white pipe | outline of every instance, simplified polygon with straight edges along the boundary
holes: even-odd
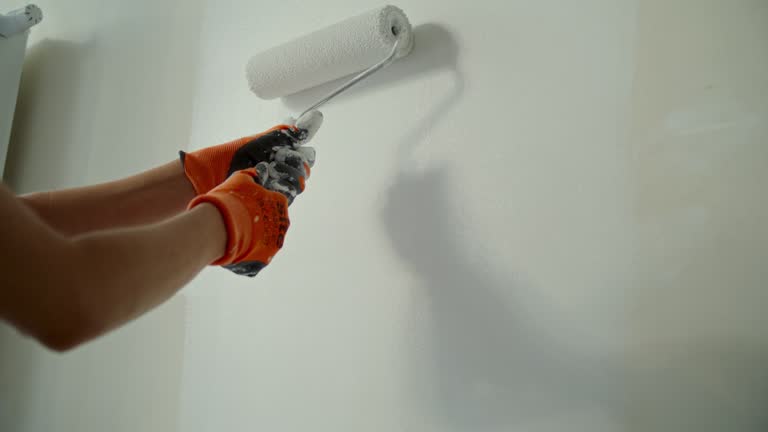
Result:
[[[5,15],[0,15],[0,38],[7,38],[23,32],[27,30],[41,21],[43,17],[41,9],[34,4],[30,4],[23,8],[11,12]]]

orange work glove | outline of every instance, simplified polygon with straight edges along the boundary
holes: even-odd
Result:
[[[258,183],[259,179],[255,167],[234,173],[223,183],[205,194],[199,195],[189,203],[188,208],[190,209],[202,203],[209,203],[215,205],[221,213],[227,232],[227,245],[224,255],[211,265],[221,265],[235,273],[252,277],[269,263],[282,246],[286,232],[290,224],[288,213],[288,198],[283,194],[266,189]]]
[[[206,193],[224,181],[234,172],[253,167],[260,163],[269,163],[275,161],[275,152],[280,149],[290,149],[302,152],[310,167],[314,160],[314,149],[304,146],[319,128],[322,123],[322,114],[318,111],[311,111],[297,120],[295,126],[285,124],[276,126],[262,133],[246,137],[220,145],[209,147],[190,153],[180,151],[180,158],[186,175],[198,195]]]

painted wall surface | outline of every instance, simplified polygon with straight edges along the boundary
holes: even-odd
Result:
[[[416,27],[414,54],[326,109],[326,123],[315,139],[319,159],[307,192],[293,207],[293,226],[282,255],[255,281],[213,270],[205,273],[188,289],[187,354],[183,381],[182,424],[186,430],[255,430],[478,431],[761,430],[768,426],[765,414],[768,349],[768,287],[764,263],[768,257],[768,202],[763,198],[768,156],[768,3],[762,1],[517,1],[443,2],[414,0],[399,3]],[[312,92],[268,103],[244,92],[243,65],[249,54],[378,5],[372,1],[333,0],[310,6],[296,1],[265,6],[258,2],[210,3],[205,12],[192,148],[266,127],[323,92]]]
[[[112,422],[127,430],[414,431],[764,431],[768,356],[768,273],[768,203],[762,197],[768,174],[768,3],[759,0],[525,1],[436,2],[400,1],[416,28],[415,52],[324,109],[327,120],[315,139],[318,161],[306,193],[292,206],[292,226],[283,251],[257,279],[243,279],[216,268],[204,271],[174,302],[92,345],[64,356],[53,356],[4,334],[2,377],[22,389],[22,396],[3,390],[3,398],[17,404],[2,413],[22,429],[101,430]],[[319,2],[202,1],[198,10],[159,6],[167,19],[183,12],[194,16],[129,38],[133,23],[158,12],[116,4],[109,13],[116,24],[93,34],[99,68],[90,70],[97,90],[84,86],[51,97],[54,101],[77,96],[77,115],[58,123],[67,133],[58,162],[39,162],[52,146],[43,144],[19,157],[12,180],[22,190],[77,184],[123,175],[168,159],[185,139],[192,150],[266,128],[315,99],[323,88],[275,101],[261,101],[248,92],[243,70],[249,54],[379,5],[374,1],[330,0]],[[102,111],[115,100],[119,114],[141,111],[130,125]],[[114,67],[111,47],[131,48],[133,57]],[[71,61],[69,80],[81,79],[87,62]],[[82,399],[66,398],[79,382],[87,382]],[[27,167],[51,168],[48,176],[31,176]],[[23,358],[24,374],[14,374],[13,357]],[[147,423],[144,411],[161,415],[162,423]],[[154,114],[174,114],[168,129]],[[155,43],[177,44],[178,50],[153,49]],[[96,114],[108,124],[86,124]],[[135,94],[140,82],[154,90]],[[159,65],[150,73],[141,61]],[[54,130],[28,132],[50,137]],[[129,78],[134,86],[116,85]]]

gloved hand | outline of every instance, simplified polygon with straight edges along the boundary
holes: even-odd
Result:
[[[310,147],[303,147],[312,138],[322,123],[323,115],[318,111],[311,111],[297,120],[295,126],[285,124],[276,126],[263,133],[246,137],[220,145],[209,147],[190,153],[180,152],[180,158],[186,175],[198,195],[206,193],[224,181],[228,176],[237,171],[254,167],[261,163],[279,162],[268,171],[263,163],[260,169],[262,173],[269,173],[271,180],[264,176],[260,177],[262,184],[280,187],[282,192],[295,191],[300,192],[299,185],[290,186],[287,175],[281,177],[277,174],[281,172],[294,176],[294,183],[298,182],[295,171],[282,171],[288,161],[276,161],[276,152],[281,149],[296,151],[307,163],[309,168],[314,162],[314,150]],[[284,159],[295,160],[296,154],[283,151]],[[289,199],[295,197],[295,192]]]
[[[316,110],[299,119],[293,127],[279,126],[261,135],[240,140],[219,146],[201,150],[202,154],[181,154],[186,174],[198,191],[198,185],[211,184],[218,176],[215,166],[220,167],[226,152],[232,151],[229,171],[244,163],[250,168],[235,171],[221,184],[199,195],[189,203],[188,209],[207,201],[216,206],[222,215],[227,231],[227,247],[224,255],[211,265],[220,265],[238,274],[253,277],[269,263],[282,246],[286,232],[290,224],[287,208],[296,196],[304,190],[305,184],[315,160],[315,150],[310,147],[301,147],[315,134],[322,122],[322,114]],[[194,168],[190,170],[184,160],[191,161]],[[205,160],[215,161],[206,167]],[[240,148],[232,149],[239,142]]]
[[[281,193],[287,198],[290,205],[298,194],[304,191],[305,184],[315,160],[315,150],[310,147],[300,147],[296,149],[281,147],[274,152],[272,156],[273,162],[259,162],[255,167],[258,177],[258,182],[267,189]]]
[[[255,167],[233,173],[226,181],[205,194],[199,195],[189,203],[188,208],[190,209],[202,203],[209,203],[215,205],[221,213],[227,232],[227,245],[224,255],[212,263],[212,265],[221,265],[238,274],[253,277],[271,261],[273,257],[282,247],[286,232],[290,224],[288,213],[288,199],[283,194],[268,190],[259,184],[259,178]]]

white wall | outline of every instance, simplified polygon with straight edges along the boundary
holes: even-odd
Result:
[[[294,204],[291,230],[283,253],[256,279],[242,279],[219,269],[206,270],[171,305],[74,354],[54,358],[24,343],[24,374],[13,374],[3,353],[3,380],[14,378],[10,419],[22,429],[102,430],[111,422],[130,430],[595,431],[682,431],[763,430],[768,344],[766,273],[768,204],[762,200],[768,139],[768,6],[759,0],[529,1],[440,2],[416,0],[399,2],[417,29],[414,54],[326,108],[326,123],[315,139],[319,158],[306,194]],[[12,179],[22,190],[76,184],[124,174],[167,159],[188,135],[193,149],[266,128],[311,101],[318,91],[264,103],[249,93],[242,73],[249,54],[380,4],[372,1],[330,0],[321,3],[228,1],[201,4],[199,39],[194,17],[133,41],[123,14],[140,19],[158,11],[114,4],[109,15],[121,25],[106,26],[91,39],[99,47],[97,91],[85,85],[56,95],[55,102],[76,94],[78,115],[57,122],[66,133],[58,159],[47,160],[50,139],[17,159],[17,167],[48,167],[45,177],[20,168]],[[162,40],[190,50],[160,65],[160,85],[138,60],[161,61],[151,42]],[[122,124],[119,116],[98,114],[107,124],[86,122],[120,96],[119,115],[143,107],[133,125]],[[112,67],[111,47],[133,47],[131,60]],[[154,116],[182,109],[169,131]],[[141,414],[159,405],[163,423],[152,423]],[[133,94],[138,83],[176,91]],[[89,76],[75,60],[68,65],[70,79]],[[78,399],[64,397],[82,380],[89,384]],[[175,16],[181,10],[162,5],[160,16]],[[132,79],[135,86],[115,86],[119,79]],[[56,129],[28,132],[50,137]],[[14,356],[19,343],[7,335]]]
[[[594,1],[493,1],[473,2],[404,1],[399,3],[416,26],[416,48],[412,56],[325,110],[326,122],[316,139],[318,162],[307,193],[293,207],[294,224],[283,253],[257,280],[244,280],[213,269],[198,278],[187,291],[189,320],[181,418],[184,430],[254,430],[479,431],[756,430],[764,428],[768,327],[764,261],[768,254],[764,195],[767,127],[768,7],[757,1]],[[372,1],[330,0],[314,6],[301,3],[211,2],[206,9],[192,147],[198,147],[266,127],[312,100],[316,92],[265,103],[244,91],[243,66],[249,54],[379,4]]]

